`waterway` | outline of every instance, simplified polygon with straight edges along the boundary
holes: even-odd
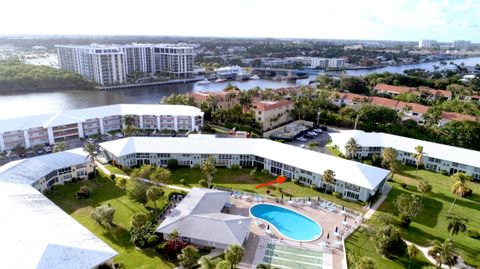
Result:
[[[124,103],[130,103],[151,104],[158,103],[162,97],[174,93],[186,93],[202,91],[220,91],[226,87],[229,83],[238,87],[243,90],[255,87],[266,88],[276,88],[299,85],[307,85],[310,80],[314,80],[316,76],[314,74],[307,79],[299,80],[295,82],[266,80],[264,79],[244,81],[233,81],[221,83],[213,83],[206,85],[198,85],[198,83],[172,85],[104,91],[84,91],[76,90],[49,92],[21,93],[10,93],[0,95],[0,119],[40,114],[62,112],[60,111],[96,106]],[[353,70],[348,70],[346,74],[356,76],[362,76],[370,73],[381,72],[403,73],[404,70],[415,68],[422,68],[428,70],[433,70],[433,65],[439,65],[439,62],[432,62],[412,65],[391,66],[375,69]],[[475,58],[461,59],[452,61],[458,64],[463,63],[470,66],[480,63],[480,57]]]

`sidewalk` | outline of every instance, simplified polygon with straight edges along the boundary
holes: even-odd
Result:
[[[141,180],[147,183],[164,187],[181,191],[189,192],[191,189],[174,185],[170,185],[162,183],[158,183],[158,184],[147,179],[143,179],[143,178],[139,180]],[[95,161],[96,164],[99,169],[104,173],[109,176],[112,174],[105,166],[97,161]],[[116,177],[130,179],[130,176],[123,175],[119,174],[115,174]]]

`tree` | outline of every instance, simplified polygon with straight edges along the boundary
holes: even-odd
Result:
[[[372,258],[365,256],[363,257],[361,257],[357,262],[355,266],[356,269],[374,269],[376,268],[376,264],[374,260]]]
[[[345,146],[346,154],[347,152],[347,157],[352,159],[355,158],[355,157],[357,153],[360,149],[361,147],[357,140],[353,138],[350,138]]]
[[[132,125],[125,125],[127,126],[123,129],[123,133],[126,137],[130,137],[136,135],[139,131],[139,129]]]
[[[231,263],[230,262],[226,260],[223,260],[218,263],[217,264],[215,268],[216,269],[231,269],[233,268]]]
[[[110,230],[113,226],[113,218],[115,211],[115,209],[109,204],[107,203],[97,207],[92,211],[91,216],[97,223],[101,225],[108,230]]]
[[[95,179],[97,179],[97,175],[95,157],[96,149],[96,145],[95,145],[91,143],[84,143],[83,148],[83,152],[84,150],[87,154],[86,158],[91,160],[90,161],[94,171]]]
[[[424,180],[420,182],[419,183],[417,188],[422,194],[420,201],[421,203],[423,200],[424,195],[431,192],[432,190],[432,186],[428,181]]]
[[[88,198],[91,192],[91,191],[88,187],[84,185],[85,186],[81,186],[79,190],[76,194],[77,198]]]
[[[319,142],[315,141],[311,141],[313,142],[309,142],[307,145],[308,149],[312,150],[316,149],[319,145]]]
[[[375,246],[378,253],[383,256],[389,258],[393,256],[401,256],[405,254],[407,248],[406,244],[402,239],[400,235],[400,231],[395,226],[390,224],[391,225],[385,225],[377,228],[375,233],[373,237]]]
[[[397,160],[395,160],[389,164],[389,168],[391,173],[391,179],[393,179],[394,175],[399,172],[401,171],[401,162]]]
[[[451,188],[451,192],[455,195],[455,198],[452,203],[451,207],[448,212],[449,215],[453,209],[455,203],[459,196],[462,197],[466,194],[469,189],[466,182],[467,178],[467,177],[464,173],[458,172],[451,176],[454,182]]]
[[[421,164],[423,164],[424,156],[423,150],[423,146],[419,145],[415,147],[415,149],[416,153],[412,156],[415,158],[416,166],[416,174],[418,171],[418,169]]]
[[[446,264],[451,268],[456,262],[454,247],[453,241],[449,239],[446,239],[443,244],[436,240],[433,241],[432,248],[428,251],[428,255],[432,257],[437,263],[437,267],[440,268],[442,264]]]
[[[162,188],[157,186],[152,186],[148,188],[146,192],[146,197],[147,195],[148,200],[153,201],[154,204],[155,214],[157,214],[157,210],[156,201],[161,198],[164,194],[164,192]]]
[[[350,76],[346,76],[348,77],[343,77],[340,81],[340,85],[339,85],[342,90],[348,91],[354,93],[368,93],[369,91],[367,84],[362,78]]]
[[[146,225],[149,220],[149,218],[147,214],[141,213],[137,213],[132,216],[131,223],[132,228],[138,228],[143,226]]]
[[[65,143],[63,142],[58,142],[54,144],[53,148],[53,152],[60,152],[65,150]]]
[[[170,182],[171,172],[169,169],[161,167],[155,167],[155,168],[152,173],[148,176],[149,179],[154,182],[158,185],[160,183],[167,184]]]
[[[334,171],[330,169],[327,169],[323,172],[322,179],[325,184],[325,194],[327,190],[327,186],[334,181],[335,177],[335,173]]]
[[[216,162],[215,158],[211,155],[209,155],[207,159],[202,163],[201,168],[201,169],[203,173],[207,178],[208,186],[211,186],[213,178],[213,176],[217,171],[216,166]]]
[[[129,195],[133,200],[138,202],[144,204],[148,201],[148,198],[146,194],[147,190],[150,186],[149,184],[139,180],[133,180],[133,185],[131,190],[129,193]]]
[[[201,265],[200,269],[215,269],[217,264],[222,260],[220,258],[216,258],[212,259],[207,256],[202,256],[199,261],[200,265]]]
[[[409,264],[408,268],[410,268],[411,261],[417,257],[420,252],[418,248],[413,244],[410,244],[409,246],[408,244],[407,251],[409,259]]]
[[[382,155],[382,165],[385,167],[389,167],[391,163],[397,160],[398,153],[395,149],[391,147],[388,147],[384,149]]]
[[[191,268],[195,265],[196,265],[198,260],[200,256],[199,251],[197,248],[192,245],[188,245],[188,246],[182,249],[180,254],[177,256],[179,261],[180,265],[187,269]]]
[[[126,190],[127,178],[123,177],[116,177],[115,180],[116,186],[123,190]]]
[[[125,127],[130,126],[134,127],[136,124],[136,117],[132,115],[125,115],[123,118],[123,122],[125,126]]]
[[[395,199],[394,203],[398,210],[400,214],[400,217],[402,221],[402,226],[406,227],[405,228],[409,226],[410,222],[414,219],[418,212],[422,210],[422,205],[419,198],[415,195],[401,194]]]
[[[466,224],[468,221],[468,219],[466,218],[454,215],[448,215],[447,218],[447,220],[449,220],[448,226],[447,228],[448,232],[451,232],[452,237],[456,235],[461,232],[465,232],[466,228]]]
[[[225,249],[225,258],[231,265],[231,269],[236,268],[236,265],[239,264],[243,257],[245,252],[243,248],[239,245],[230,245],[226,251]]]

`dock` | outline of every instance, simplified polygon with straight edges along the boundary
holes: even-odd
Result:
[[[151,82],[143,83],[139,83],[123,84],[119,85],[103,86],[96,86],[97,89],[102,90],[111,90],[122,89],[131,88],[148,87],[153,86],[170,85],[181,84],[190,83],[194,83],[200,81],[201,81],[205,78],[192,78],[188,79],[180,79],[164,81]]]

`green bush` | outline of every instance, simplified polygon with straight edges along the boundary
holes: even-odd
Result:
[[[467,232],[467,235],[472,238],[480,240],[480,232],[476,230],[469,229]]]
[[[180,179],[179,182],[180,184],[185,185],[185,179]]]
[[[240,169],[240,166],[238,164],[234,164],[230,166],[231,169],[235,169],[236,170]]]
[[[448,176],[448,171],[444,170],[442,170],[439,172],[443,175]]]
[[[174,170],[178,168],[178,160],[174,159],[169,159],[167,163],[167,165],[170,170]]]
[[[342,194],[338,192],[333,192],[333,196],[336,198],[341,199],[342,198]]]
[[[116,175],[112,173],[110,176],[110,179],[113,181],[115,181]]]
[[[208,184],[206,180],[204,179],[200,179],[198,183],[201,187],[207,188],[208,186]]]
[[[170,192],[167,197],[168,201],[170,201],[174,195],[180,195],[185,196],[187,193],[183,191],[172,191],[174,192]]]
[[[403,182],[399,184],[401,185],[400,186],[405,189],[409,186],[405,183]]]
[[[412,218],[409,216],[402,213],[400,213],[399,217],[401,222],[401,226],[404,228],[408,228],[408,227],[412,221]]]
[[[152,245],[156,244],[159,240],[159,239],[158,235],[154,234],[152,235],[150,235],[147,240],[148,245]]]

